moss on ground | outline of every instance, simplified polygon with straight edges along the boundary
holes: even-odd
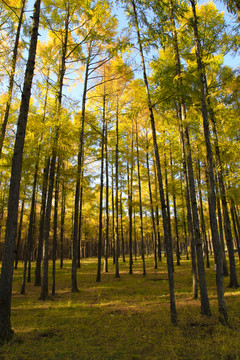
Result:
[[[200,315],[200,301],[192,299],[191,262],[183,259],[180,267],[175,266],[175,287],[178,316],[178,326],[174,327],[170,321],[168,284],[165,258],[158,269],[153,269],[153,257],[146,258],[147,275],[143,276],[140,258],[134,264],[134,275],[128,275],[128,263],[120,263],[120,279],[116,279],[114,275],[114,268],[110,261],[109,273],[103,274],[101,283],[96,283],[96,259],[84,259],[78,274],[79,293],[71,293],[71,261],[65,261],[62,271],[57,264],[56,285],[57,294],[46,301],[39,301],[40,289],[29,282],[26,287],[26,295],[20,295],[22,265],[14,274],[13,294],[12,303],[12,324],[15,334],[10,343],[4,345],[0,350],[0,360],[56,360],[136,360],[199,359],[206,360],[214,359],[223,360],[240,359],[240,289],[231,289],[227,287],[229,279],[225,279],[225,294],[230,323],[229,327],[221,325],[218,320],[218,308],[215,281],[215,272],[212,267],[206,270],[206,275],[212,316],[208,317]],[[51,280],[48,288],[51,290]],[[237,270],[239,276],[239,266]]]

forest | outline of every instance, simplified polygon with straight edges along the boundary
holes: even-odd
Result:
[[[1,121],[0,144],[0,251],[1,270],[0,291],[0,341],[4,354],[0,359],[32,359],[31,353],[24,353],[33,345],[27,329],[35,321],[30,314],[34,311],[40,318],[46,309],[54,310],[48,317],[57,324],[55,330],[44,331],[36,323],[33,332],[39,341],[58,338],[59,317],[76,317],[80,327],[75,331],[92,334],[92,349],[78,357],[70,340],[65,340],[66,353],[39,353],[39,359],[192,359],[190,339],[196,337],[198,325],[203,345],[195,355],[196,359],[240,359],[238,346],[240,325],[239,317],[240,207],[239,169],[240,143],[240,5],[238,0],[207,1],[185,0],[82,0],[0,0],[0,113]],[[98,351],[94,342],[100,343],[97,334],[104,338],[103,327],[109,328],[103,317],[119,317],[113,325],[118,350],[106,350],[113,340],[106,329],[106,346]],[[138,336],[135,330],[142,327],[148,332],[138,344],[139,354],[129,339],[129,354],[119,330],[124,328],[126,337]],[[143,345],[145,336],[152,345],[158,337],[157,328],[170,352],[161,353],[160,347],[152,354]],[[215,350],[204,343],[213,333],[221,339]],[[234,338],[231,349],[222,349],[230,335]],[[24,348],[22,358],[17,351],[24,342],[29,345]],[[99,330],[83,324],[84,316]],[[61,334],[71,333],[70,322]],[[167,343],[164,325],[172,345]],[[97,315],[97,307],[102,317],[102,325]],[[77,346],[85,347],[83,339]],[[21,319],[17,308],[25,315]],[[131,323],[127,327],[126,315]],[[85,310],[91,305],[95,310]],[[133,311],[139,311],[134,319]]]

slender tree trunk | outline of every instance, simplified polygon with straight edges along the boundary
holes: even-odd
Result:
[[[133,126],[132,124],[131,137],[131,153],[130,170],[129,167],[129,158],[127,161],[127,171],[128,191],[128,208],[129,228],[129,274],[133,274],[133,237],[132,239],[133,232],[132,213],[132,197],[133,177]]]
[[[155,121],[154,117],[152,104],[151,100],[146,72],[142,46],[139,28],[137,15],[136,8],[134,0],[131,1],[133,8],[136,29],[137,31],[138,42],[142,64],[143,74],[144,81],[147,95],[149,111],[153,138],[154,148],[156,160],[158,179],[160,196],[162,211],[163,222],[165,241],[167,255],[168,273],[170,297],[171,320],[174,325],[177,324],[177,316],[175,300],[174,283],[173,271],[172,264],[173,263],[171,250],[169,228],[167,215],[166,210],[165,197],[163,187],[161,168],[158,147],[157,142],[157,138],[155,126]]]
[[[103,189],[104,183],[103,185],[104,165],[104,151],[105,139],[104,141],[105,133],[105,106],[103,106],[103,112],[102,129],[101,150],[101,166],[100,187],[100,199],[99,220],[99,227],[98,248],[98,260],[97,273],[97,277],[96,281],[99,282],[101,281],[101,266],[102,246],[102,239],[103,225],[102,221],[103,209]],[[105,94],[103,97],[103,102],[105,102]]]
[[[148,184],[150,201],[151,215],[152,220],[153,236],[154,254],[154,268],[157,269],[157,235],[155,223],[155,218],[154,214],[153,201],[150,176],[149,156],[149,152],[147,147],[146,156],[147,168]],[[147,145],[148,143],[148,138],[147,140]],[[148,148],[148,145],[147,146]]]
[[[24,210],[25,198],[25,193],[23,198],[22,203],[20,215],[19,226],[18,225],[17,242],[16,248],[15,265],[15,270],[17,270],[19,256],[19,252],[21,240],[22,229],[23,219]]]
[[[112,153],[112,162],[111,167],[112,165],[112,180],[111,178],[112,184],[112,242],[112,250],[113,260],[113,264],[115,264],[115,211],[114,194],[114,175],[113,154],[113,150]]]
[[[42,197],[40,215],[39,235],[38,246],[36,265],[35,274],[35,281],[34,285],[36,286],[40,286],[41,284],[41,264],[43,252],[43,245],[44,233],[45,221],[46,201],[47,195],[48,179],[50,163],[50,158],[48,157],[46,161],[46,164],[44,169],[43,178],[42,193]]]
[[[211,101],[208,88],[205,71],[204,73],[204,78],[207,103],[208,103],[209,117],[212,123],[213,132],[214,138],[214,144],[216,156],[218,177],[220,193],[221,200],[223,212],[224,226],[225,237],[228,251],[230,268],[230,280],[229,287],[233,287],[238,288],[239,286],[237,278],[235,262],[233,240],[231,226],[228,209],[225,187],[223,176],[223,171],[218,140],[218,136],[216,126],[215,115],[213,109],[211,105]],[[203,71],[205,70],[203,67]]]
[[[13,334],[10,318],[11,314],[11,302],[12,286],[15,244],[16,240],[18,213],[18,208],[20,185],[21,180],[22,162],[23,151],[25,136],[28,115],[31,92],[32,82],[34,71],[37,44],[40,9],[41,0],[36,0],[34,7],[33,21],[28,58],[24,80],[20,109],[18,119],[16,136],[12,161],[12,166],[9,193],[7,222],[6,226],[4,252],[2,263],[0,286],[0,343],[10,339]]]
[[[134,248],[135,262],[137,259],[137,238],[136,223],[136,210],[134,205]]]
[[[176,194],[175,185],[174,180],[175,182],[173,171],[173,167],[172,154],[170,149],[170,158],[171,172],[171,176],[173,191],[173,199],[174,217],[175,226],[176,242],[176,250],[177,264],[179,267],[180,263],[180,257],[179,240],[178,223],[177,211],[176,202]]]
[[[54,213],[54,221],[53,238],[52,257],[53,264],[52,265],[52,293],[53,297],[55,294],[56,280],[55,282],[56,275],[55,277],[56,271],[56,262],[57,242],[57,238],[58,218],[58,211],[59,191],[59,179],[60,163],[60,159],[58,159],[57,169],[55,183],[55,194]]]
[[[115,178],[115,182],[116,186],[115,191],[115,198],[116,218],[116,222],[115,239],[116,237],[115,246],[115,277],[118,278],[120,277],[119,270],[119,220],[118,201],[118,192],[119,182],[118,175],[118,171],[119,143],[119,129],[118,131],[119,125],[119,116],[118,111],[119,113],[118,104],[118,97],[117,99],[116,119],[116,150],[115,167],[116,171]]]
[[[234,206],[233,200],[231,199],[230,209],[232,220],[233,226],[235,237],[237,248],[239,260],[239,264],[240,262],[240,248],[239,235],[237,227],[237,219]]]
[[[105,167],[106,185],[106,229],[105,248],[104,268],[104,272],[108,272],[108,266],[109,246],[109,184],[108,165],[108,134],[107,119],[104,120],[106,120],[105,129],[105,163],[106,169]],[[105,104],[104,102],[104,106],[105,108]]]
[[[141,242],[141,254],[143,265],[143,273],[144,277],[146,275],[145,256],[145,248],[143,230],[143,220],[142,201],[142,196],[141,183],[140,164],[139,153],[138,136],[138,132],[137,121],[136,124],[136,140],[137,158],[137,163],[138,181],[139,198],[139,202],[140,220],[140,224]]]
[[[160,230],[159,225],[160,227],[159,216],[159,212],[158,205],[156,205],[156,211],[155,209],[156,215],[157,230],[157,234],[158,252],[158,259],[161,263],[162,259],[162,250],[161,241]],[[153,160],[154,166],[155,184],[155,190],[156,204],[158,204],[158,193],[157,182],[158,182],[157,175],[156,162],[157,161]]]
[[[197,242],[201,244],[198,219],[196,204],[196,199],[192,166],[192,161],[191,150],[187,125],[185,123],[185,102],[181,94],[179,97],[179,103],[178,116],[180,119],[180,136],[182,148],[183,167],[185,188],[185,195],[187,208],[188,231],[190,236],[191,246],[192,264],[193,286],[193,297],[198,298],[197,279],[196,254],[195,246]],[[172,0],[169,0],[170,15],[171,25],[174,43],[174,50],[176,66],[176,73],[178,77],[178,85],[180,91],[182,88],[182,76],[180,58],[179,54],[177,32],[176,30]],[[206,298],[204,309],[202,305],[202,310],[205,314],[210,313],[209,305],[207,297],[204,274],[200,278],[203,282],[201,294],[201,299]],[[197,254],[200,254],[200,260],[198,263],[201,269],[200,273],[204,271],[204,267],[203,258],[201,254],[201,250],[199,245]],[[190,189],[190,195],[188,194]]]
[[[84,135],[85,119],[85,115],[87,96],[87,88],[89,72],[89,68],[91,55],[91,43],[88,49],[88,56],[86,64],[85,75],[83,94],[82,104],[81,125],[81,129],[79,141],[78,163],[77,174],[76,185],[75,196],[74,219],[73,237],[72,266],[72,272],[71,276],[72,286],[72,292],[78,292],[77,279],[77,253],[78,235],[79,207],[80,187],[82,168],[82,164],[84,148]]]
[[[52,201],[54,185],[55,166],[56,162],[56,155],[54,151],[51,160],[50,169],[49,180],[48,195],[47,199],[46,214],[44,225],[44,245],[43,266],[43,272],[41,285],[41,293],[40,298],[41,300],[45,300],[49,298],[48,289],[48,273],[49,241],[50,223],[51,219],[51,215]]]
[[[121,225],[121,234],[122,250],[123,262],[126,262],[125,257],[125,246],[124,242],[123,225],[123,211],[122,200],[123,202],[122,197],[122,192],[121,190],[120,197],[120,209]]]
[[[12,61],[9,82],[7,98],[6,106],[5,110],[4,117],[1,127],[0,140],[0,159],[2,155],[3,141],[4,143],[4,141],[9,115],[11,104],[11,103],[14,81],[16,64],[17,60],[19,41],[21,29],[23,21],[24,10],[26,2],[26,0],[22,0],[21,3],[21,7],[20,14],[18,20],[18,25],[14,44]]]
[[[217,224],[216,211],[216,201],[215,186],[213,170],[213,166],[212,151],[210,137],[209,124],[208,120],[205,93],[205,85],[200,45],[198,33],[198,28],[196,11],[195,4],[195,0],[190,0],[192,8],[193,18],[193,25],[195,42],[195,46],[198,70],[200,79],[201,93],[201,97],[202,113],[204,133],[205,140],[207,152],[207,171],[209,179],[209,200],[210,219],[215,260],[216,264],[216,279],[218,298],[220,318],[220,322],[227,323],[228,319],[226,305],[224,297],[223,276],[223,270],[222,251],[219,236]]]
[[[62,188],[62,196],[61,213],[61,224],[60,241],[60,267],[62,270],[63,266],[63,249],[64,233],[65,215],[65,208],[66,196],[66,192],[64,183],[63,181]]]
[[[204,245],[206,258],[206,267],[209,268],[210,268],[209,257],[208,244],[206,231],[205,224],[203,209],[202,193],[201,186],[201,173],[200,162],[198,158],[198,175],[197,179],[198,187],[199,198],[200,210],[200,214],[201,226],[202,236],[204,241]]]
[[[38,151],[38,156],[35,168],[32,196],[31,203],[30,214],[28,230],[28,234],[27,238],[25,255],[23,276],[21,290],[21,294],[25,294],[26,275],[27,267],[27,261],[31,261],[31,257],[33,238],[34,221],[35,215],[35,206],[36,190],[38,173],[39,163],[39,158],[40,154]]]
[[[83,197],[83,185],[81,185],[80,190],[80,205],[79,214],[78,237],[78,254],[77,267],[80,268],[81,268],[81,248],[82,230],[82,215]],[[82,170],[81,179],[83,179],[83,168]],[[82,184],[82,181],[81,182]]]
[[[216,201],[218,217],[219,233],[222,250],[223,262],[223,276],[228,276],[228,270],[226,258],[225,249],[225,245],[223,231],[222,210],[221,212],[220,198],[218,186],[217,179],[216,177]]]

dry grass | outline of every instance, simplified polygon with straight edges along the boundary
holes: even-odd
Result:
[[[116,359],[127,360],[142,359],[146,360],[175,359],[222,359],[226,360],[240,359],[240,291],[227,288],[229,279],[225,279],[226,287],[225,295],[230,321],[230,327],[222,326],[218,321],[218,309],[215,284],[215,274],[213,267],[206,272],[212,316],[208,317],[200,315],[200,305],[199,300],[192,300],[191,291],[191,280],[190,261],[182,260],[181,267],[175,267],[175,286],[178,317],[178,326],[174,327],[170,322],[168,284],[165,258],[157,270],[153,270],[153,260],[151,256],[146,261],[147,269],[147,275],[143,277],[140,258],[134,265],[134,274],[130,276],[128,272],[128,264],[120,264],[120,279],[116,279],[114,275],[114,267],[110,265],[109,274],[102,274],[102,283],[96,283],[96,259],[84,259],[78,277],[79,293],[71,293],[70,289],[71,275],[71,261],[66,261],[62,270],[57,268],[56,288],[58,293],[47,301],[39,301],[40,290],[31,283],[27,284],[26,295],[20,295],[22,267],[14,274],[13,296],[12,303],[12,326],[16,334],[10,343],[4,345],[0,350],[0,360],[33,360],[37,359],[92,360],[111,360]]]

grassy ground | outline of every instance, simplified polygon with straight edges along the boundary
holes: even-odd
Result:
[[[190,261],[182,260],[180,267],[175,266],[175,287],[179,326],[175,327],[170,323],[168,284],[165,258],[157,270],[153,270],[153,257],[146,259],[147,275],[143,277],[140,259],[134,263],[134,273],[131,277],[128,273],[128,264],[124,264],[120,261],[120,279],[114,278],[114,269],[111,263],[109,274],[102,274],[102,283],[96,283],[96,259],[83,260],[78,279],[79,293],[71,293],[70,289],[71,275],[71,261],[65,261],[64,269],[60,270],[57,263],[56,296],[46,301],[39,301],[40,288],[34,287],[32,283],[27,284],[26,295],[20,295],[22,270],[21,263],[14,275],[12,306],[12,326],[16,335],[11,341],[0,348],[0,360],[44,360],[48,359],[81,360],[133,360],[142,359],[146,360],[175,359],[222,359],[226,360],[240,359],[240,291],[227,288],[229,278],[225,279],[226,290],[225,295],[230,321],[229,327],[219,324],[215,280],[215,273],[212,262],[211,268],[206,270],[207,279],[212,316],[208,317],[200,315],[200,305],[199,300],[192,300],[191,285]],[[239,266],[237,270],[239,275]]]

